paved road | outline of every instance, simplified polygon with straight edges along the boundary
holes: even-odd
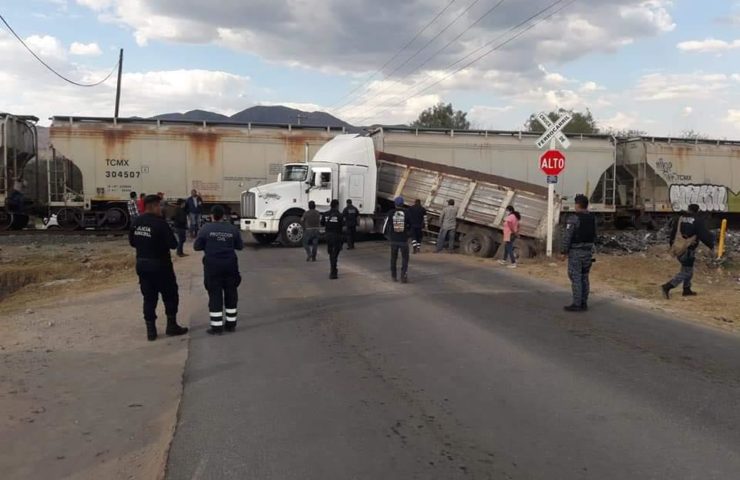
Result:
[[[573,315],[561,311],[568,298],[564,291],[464,257],[426,254],[412,257],[410,285],[388,282],[386,245],[368,242],[340,257],[340,281],[329,281],[326,255],[315,264],[305,264],[302,251],[272,248],[248,249],[241,257],[243,277],[238,333],[214,339],[205,334],[207,314],[195,319],[180,419],[169,459],[168,479],[346,480],[351,479],[740,479],[740,338],[595,298],[590,313]]]

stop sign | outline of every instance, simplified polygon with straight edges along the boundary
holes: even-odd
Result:
[[[564,170],[565,164],[565,156],[559,150],[549,150],[540,157],[540,168],[547,176],[557,176]]]

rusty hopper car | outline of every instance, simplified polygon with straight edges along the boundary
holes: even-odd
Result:
[[[420,129],[397,127],[381,127],[372,133],[378,150],[386,153],[421,159],[430,162],[489,174],[515,181],[546,187],[546,176],[539,170],[538,159],[543,152],[534,145],[540,134],[510,131]],[[576,194],[583,193],[590,197],[592,211],[610,215],[616,211],[615,199],[616,173],[616,139],[607,135],[573,135],[568,137],[571,141],[571,146],[565,153],[567,159],[566,168],[559,178],[556,187],[556,193],[563,198],[563,210],[570,210]]]
[[[719,140],[680,140],[665,138],[635,138],[620,142],[618,156],[618,203],[626,209],[643,213],[647,218],[664,213],[683,211],[692,203],[698,204],[703,212],[737,215],[740,211],[740,142]]]
[[[2,113],[0,117],[0,230],[11,229],[22,229],[27,225],[29,218],[25,210],[25,201],[18,204],[19,194],[23,193],[28,182],[24,177],[24,169],[28,163],[37,160],[38,150],[38,139],[35,125],[39,118],[28,116],[16,116]]]
[[[69,117],[52,118],[50,134],[54,157],[49,173],[49,204],[63,228],[98,228],[125,229],[129,222],[126,205],[130,192],[163,193],[167,201],[188,197],[192,189],[197,189],[206,204],[220,204],[237,211],[242,191],[271,180],[279,173],[283,163],[304,161],[315,153],[321,146],[343,130],[339,128],[263,124],[238,124],[201,122]]]

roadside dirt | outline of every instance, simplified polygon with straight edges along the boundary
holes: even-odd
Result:
[[[0,437],[6,440],[0,455],[0,470],[4,479],[156,479],[162,477],[168,448],[174,430],[182,386],[182,376],[187,353],[187,337],[163,338],[147,343],[140,311],[141,300],[133,267],[133,253],[124,240],[102,242],[43,245],[0,245],[0,359]],[[176,263],[181,295],[180,322],[188,326],[192,305],[202,301],[199,262],[192,256]],[[158,323],[163,331],[162,312]]]
[[[679,263],[668,254],[665,247],[655,246],[644,252],[622,255],[597,254],[591,276],[592,292],[596,295],[618,298],[638,304],[643,307],[670,313],[680,318],[706,323],[725,329],[740,331],[740,264],[736,261],[728,261],[721,267],[710,265],[707,251],[701,251],[696,263],[693,288],[699,295],[695,297],[682,297],[680,287],[671,291],[671,300],[665,300],[659,288],[679,271]],[[514,272],[566,286],[570,285],[567,276],[566,262],[540,258],[522,259]],[[497,260],[486,260],[486,262],[497,262]],[[505,267],[495,263],[500,269]]]

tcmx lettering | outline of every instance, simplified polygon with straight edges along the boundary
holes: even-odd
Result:
[[[129,165],[129,160],[127,159],[106,159],[106,162],[107,166],[121,166],[128,167]]]

